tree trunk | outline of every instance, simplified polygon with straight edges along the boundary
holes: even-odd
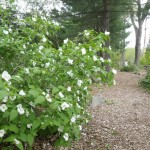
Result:
[[[125,50],[121,51],[121,67],[124,67],[125,65]]]
[[[109,32],[109,27],[110,23],[109,25],[110,17],[110,0],[103,0],[104,9],[103,18],[103,30],[104,32],[107,31]],[[106,59],[110,58],[110,54],[109,53],[105,53],[104,56],[105,60]],[[110,46],[110,41],[106,41],[105,46],[108,47]],[[107,71],[110,71],[110,67],[111,66],[107,65],[105,66]]]
[[[136,37],[135,50],[135,57],[134,64],[138,66],[140,63],[141,47],[141,43],[142,31],[142,23],[140,23],[138,28],[136,32]]]

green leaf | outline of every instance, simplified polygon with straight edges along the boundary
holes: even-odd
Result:
[[[33,144],[34,140],[34,136],[32,134],[28,134],[27,136],[27,140],[30,146]]]
[[[60,121],[54,120],[53,119],[52,123],[57,126],[61,126],[61,125]]]
[[[23,133],[20,133],[19,137],[17,138],[24,142],[27,142],[27,135]]]
[[[54,94],[60,91],[59,90],[57,87],[53,87],[52,92],[52,94]]]
[[[0,89],[4,87],[4,84],[2,80],[0,78]]]
[[[60,102],[56,101],[55,101],[51,104],[51,108],[54,109],[58,109],[58,107],[60,104]]]
[[[0,93],[0,99],[2,99],[6,96],[8,96],[8,92],[5,90],[1,90]]]
[[[17,133],[18,133],[19,130],[17,126],[13,124],[12,123],[9,127],[9,130],[14,132]]]
[[[32,128],[33,130],[39,127],[40,125],[40,121],[39,120],[35,120],[32,125]]]
[[[13,142],[16,137],[15,135],[11,135],[3,141],[7,142]]]
[[[43,96],[38,96],[35,101],[34,104],[41,104],[45,102],[45,97]]]
[[[14,120],[18,115],[17,109],[16,111],[15,109],[11,111],[10,114],[10,121]]]
[[[18,145],[17,143],[16,146],[20,149],[18,150],[23,150],[24,149],[21,141]]]
[[[39,93],[36,89],[31,89],[31,91],[30,89],[28,93],[35,97],[36,97],[40,94]]]

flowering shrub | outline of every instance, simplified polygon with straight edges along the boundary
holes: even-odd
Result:
[[[3,67],[1,71],[0,82],[0,143],[11,143],[8,145],[16,145],[21,150],[26,142],[31,147],[36,136],[37,136],[46,130],[49,135],[59,134],[58,138],[55,142],[56,145],[66,145],[74,139],[79,139],[80,132],[82,129],[83,124],[88,122],[88,114],[86,110],[90,100],[89,90],[89,86],[92,82],[91,77],[98,78],[101,83],[106,82],[109,84],[113,84],[113,77],[116,72],[113,68],[111,72],[106,72],[102,64],[109,64],[111,63],[110,59],[106,60],[97,57],[96,54],[99,51],[110,51],[101,46],[109,37],[103,33],[99,34],[93,31],[85,31],[82,36],[86,39],[82,44],[73,42],[68,39],[64,40],[62,46],[57,49],[52,44],[49,34],[56,34],[58,27],[46,20],[37,16],[33,18],[29,17],[21,21],[24,25],[19,26],[20,32],[18,30],[14,30],[12,26],[9,32],[10,26],[6,25],[1,27],[0,34],[4,42],[0,44],[1,49],[5,50],[3,53],[5,54],[7,48],[14,53],[15,57],[11,63],[11,61],[3,62],[4,64],[9,62],[9,66]]]

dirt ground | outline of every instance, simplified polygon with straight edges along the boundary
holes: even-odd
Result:
[[[91,107],[92,119],[88,124],[83,130],[82,135],[80,141],[73,143],[72,148],[63,148],[59,150],[150,150],[150,94],[148,93],[142,88],[138,86],[138,81],[142,78],[144,78],[144,73],[138,74],[119,72],[116,76],[116,80],[117,84],[116,86],[108,87],[104,87],[103,89],[99,90],[95,88],[93,92],[95,94],[101,94],[105,101],[105,102],[97,106]],[[51,150],[52,149],[49,147],[45,148]]]

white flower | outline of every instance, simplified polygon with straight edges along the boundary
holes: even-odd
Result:
[[[86,30],[84,30],[84,32],[85,36],[89,36],[91,34]]]
[[[36,64],[37,63],[33,61],[32,65],[33,64],[34,67]]]
[[[97,58],[94,54],[93,58],[94,62],[97,61]]]
[[[27,128],[31,128],[32,126],[32,124],[27,124]]]
[[[104,61],[104,60],[101,56],[100,59],[103,63]]]
[[[0,109],[3,113],[4,112],[8,109],[6,105],[5,104],[1,104],[3,105],[0,105]]]
[[[79,130],[81,131],[82,130],[82,126],[80,124],[79,126]]]
[[[112,72],[113,74],[117,74],[117,72],[113,67]]]
[[[73,60],[72,59],[68,59],[68,63],[72,65],[73,64]]]
[[[28,74],[30,73],[29,68],[25,68],[25,73]]]
[[[2,8],[5,9],[7,8],[6,5],[1,5]],[[5,1],[4,0],[4,2],[5,2]]]
[[[67,89],[67,91],[71,91],[71,87],[69,86]]]
[[[9,75],[7,71],[4,71],[1,76],[2,76],[2,78],[8,82],[11,78],[10,73]]]
[[[48,102],[52,102],[52,100],[49,94],[46,94],[46,99]]]
[[[89,122],[87,118],[86,121],[87,124]]]
[[[80,98],[78,96],[77,98],[78,102],[80,102]]]
[[[77,85],[80,87],[83,82],[82,80],[78,80]]]
[[[44,92],[42,92],[42,95],[46,95],[46,93]]]
[[[34,103],[31,101],[28,103],[33,107],[35,107]]]
[[[5,30],[3,30],[3,33],[7,35],[9,34],[9,32]]]
[[[84,87],[85,92],[87,89],[87,87]]]
[[[46,64],[45,62],[45,66],[47,69],[50,65],[50,63],[48,61]]]
[[[77,106],[80,110],[81,107],[77,102]]]
[[[65,102],[61,104],[62,111],[63,110],[65,110],[65,108],[69,108],[71,106],[67,103]]]
[[[125,64],[125,66],[128,66],[128,61],[126,61]]]
[[[68,38],[64,40],[64,44],[67,44],[68,42]]]
[[[84,48],[81,49],[82,55],[85,55],[86,53],[86,49]]]
[[[109,50],[111,50],[111,46],[109,46]]]
[[[76,45],[75,50],[79,50],[79,47],[77,46]]]
[[[59,96],[62,98],[64,98],[64,94],[63,96],[62,92],[59,92]]]
[[[41,40],[44,42],[48,41],[47,40],[45,37]]]
[[[32,19],[35,23],[36,19],[35,16],[34,18],[33,16]]]
[[[14,141],[16,145],[20,144],[20,141],[16,139],[14,139]]]
[[[113,85],[116,85],[116,81],[114,79],[113,81]]]
[[[111,62],[111,59],[108,58],[108,62]]]
[[[74,77],[73,76],[72,70],[68,71],[67,73],[70,77]]]
[[[105,35],[110,35],[110,32],[106,31],[105,30]]]
[[[75,116],[78,118],[80,118],[80,115]]]
[[[39,50],[42,50],[44,47],[43,46],[39,46]]]
[[[77,94],[80,94],[80,91],[77,90]]]
[[[76,116],[74,116],[71,118],[71,122],[74,123],[76,122]]]
[[[6,95],[2,101],[5,103],[6,103],[8,99],[8,95],[7,97]]]
[[[63,132],[64,128],[64,126],[60,126],[58,129],[59,132]]]
[[[68,141],[69,136],[68,133],[65,133],[63,136],[66,142],[67,141]]]
[[[4,136],[5,132],[6,131],[2,129],[1,131],[0,129],[0,137],[2,138]]]
[[[20,104],[18,105],[17,106],[17,110],[20,115],[24,114],[25,113],[24,109],[23,109],[21,104]]]
[[[20,51],[21,54],[25,54],[25,52],[24,51]]]
[[[27,94],[22,90],[20,90],[19,95],[24,96]]]
[[[26,49],[26,45],[24,43],[23,48]]]
[[[16,99],[16,98],[15,94],[12,98],[10,95],[10,100],[12,100],[12,101]]]
[[[84,34],[87,36],[89,36],[91,34],[88,32]]]
[[[12,32],[12,29],[10,28],[7,30],[10,32]]]

